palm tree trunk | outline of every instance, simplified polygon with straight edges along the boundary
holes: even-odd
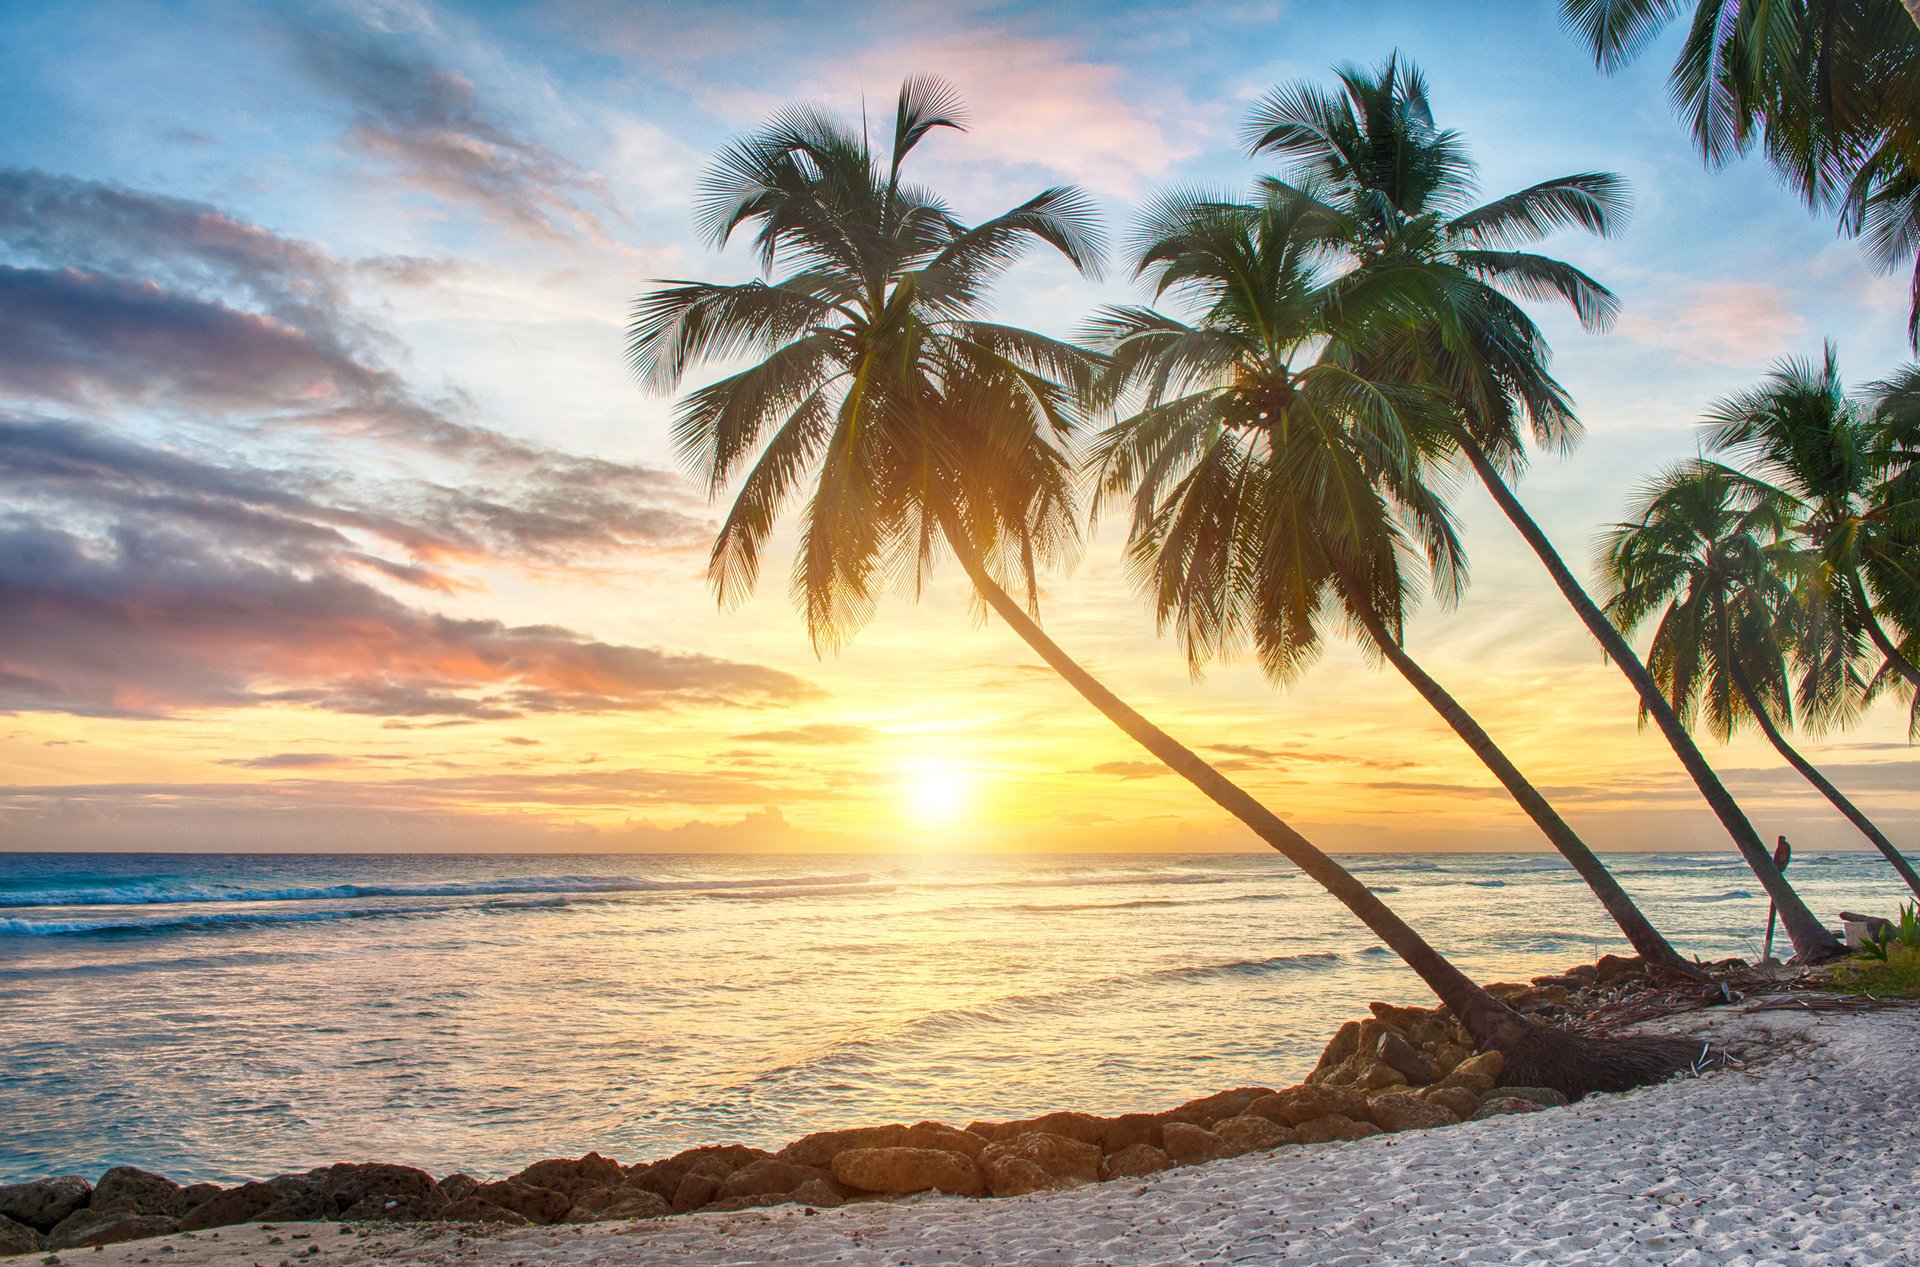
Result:
[[[1920,670],[1900,652],[1872,611],[1863,601],[1864,623],[1870,638],[1896,672],[1915,688],[1920,691]]]
[[[1777,907],[1799,959],[1809,963],[1835,957],[1845,952],[1842,943],[1814,916],[1775,865],[1755,829],[1712,769],[1634,651],[1578,583],[1543,532],[1512,493],[1486,453],[1465,428],[1456,428],[1455,437],[1493,498],[1546,567],[1559,589],[1594,637],[1635,688],[1648,715],[1653,718],[1688,773]]]
[[[1531,1022],[1475,984],[1386,906],[1369,888],[1206,761],[1141,716],[1068,656],[991,576],[967,539],[951,525],[943,525],[949,542],[980,596],[1051,668],[1117,727],[1233,816],[1328,891],[1402,959],[1453,1012],[1481,1048],[1502,1051],[1509,1083],[1552,1086],[1571,1097],[1598,1090],[1625,1089],[1663,1079],[1687,1065],[1699,1052],[1692,1044],[1650,1039],[1596,1040]]]
[[[1367,610],[1359,615],[1381,652],[1481,760],[1587,884],[1647,965],[1699,982],[1706,976],[1682,957],[1651,924],[1597,856],[1518,769],[1470,714],[1405,651],[1377,615]]]
[[[1785,739],[1773,722],[1742,668],[1736,662],[1732,674],[1736,688],[1767,738],[1779,754],[1830,801],[1886,858],[1916,895],[1920,895],[1920,876],[1878,827],[1791,745]]]
[[[1910,18],[1915,24],[1916,28],[1920,28],[1920,0],[1903,0],[1905,8]]]

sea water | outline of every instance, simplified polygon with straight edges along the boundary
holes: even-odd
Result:
[[[896,1121],[997,1119],[1068,1107],[1099,1113],[1161,1108],[1218,1088],[1299,1081],[1335,1027],[1375,999],[1428,1003],[1423,985],[1332,900],[1276,855],[927,857],[0,855],[0,1181],[134,1164],[185,1180],[240,1180],[342,1160],[394,1160],[441,1173],[504,1174],[538,1158],[599,1150],[629,1162],[718,1141],[774,1146],[817,1128]],[[1627,948],[1583,886],[1556,855],[1379,854],[1342,859],[1431,941],[1482,980],[1521,979]],[[1730,852],[1610,855],[1616,876],[1686,954],[1757,958],[1768,908],[1756,880]],[[1795,859],[1790,874],[1810,906],[1830,921],[1841,908],[1891,914],[1905,891],[1877,854],[1839,853]]]

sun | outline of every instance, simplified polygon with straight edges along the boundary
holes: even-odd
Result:
[[[953,823],[963,816],[969,801],[971,779],[965,770],[946,760],[935,757],[921,757],[904,767],[902,786],[904,800],[916,819],[930,826],[941,826]]]

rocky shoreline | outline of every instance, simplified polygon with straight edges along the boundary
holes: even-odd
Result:
[[[1503,1085],[1499,1052],[1478,1053],[1449,1011],[1373,1003],[1370,1017],[1343,1024],[1304,1083],[1289,1088],[1242,1087],[1201,1097],[1164,1111],[1101,1117],[1069,1110],[1008,1122],[894,1124],[817,1132],[772,1151],[735,1144],[697,1147],[657,1161],[625,1165],[601,1155],[540,1161],[505,1179],[487,1181],[460,1173],[437,1179],[418,1168],[386,1163],[345,1163],[235,1186],[185,1185],[127,1165],[109,1170],[95,1183],[69,1175],[0,1188],[0,1255],[83,1248],[248,1223],[339,1222],[424,1222],[510,1225],[591,1223],[790,1204],[822,1208],[934,1192],[970,1197],[1005,1197],[1144,1175],[1215,1159],[1548,1109],[1568,1102],[1551,1089]],[[1650,991],[1639,960],[1606,956],[1559,974],[1488,987],[1512,1006],[1542,1019],[1570,1024]]]

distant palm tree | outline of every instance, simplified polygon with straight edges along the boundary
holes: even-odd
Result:
[[[837,646],[873,611],[878,581],[924,578],[943,546],[954,554],[979,596],[1076,690],[1115,724],[1326,888],[1424,979],[1484,1046],[1501,1049],[1528,1080],[1577,1092],[1661,1078],[1686,1058],[1671,1044],[1597,1042],[1532,1024],[1476,986],[1354,877],[1214,768],[1121,701],[1054,644],[1031,614],[1040,568],[1073,548],[1074,398],[1088,388],[1097,362],[1079,348],[980,319],[988,287],[1032,241],[1054,245],[1085,272],[1094,269],[1099,249],[1088,200],[1074,189],[1051,189],[980,225],[961,224],[931,192],[901,180],[901,163],[932,129],[962,125],[957,99],[938,80],[910,79],[899,94],[890,158],[875,155],[863,137],[810,109],[790,109],[720,154],[701,191],[701,221],[716,247],[751,223],[763,269],[778,280],[731,285],[672,281],[636,301],[629,359],[655,387],[670,388],[697,362],[745,353],[761,359],[682,401],[674,439],[716,494],[746,470],[712,553],[709,573],[723,603],[740,599],[754,583],[763,546],[781,510],[810,484],[792,585],[816,646]],[[1004,589],[995,574],[1010,575],[1024,603]]]
[[[1164,627],[1173,626],[1195,672],[1209,659],[1250,642],[1271,678],[1290,681],[1318,651],[1326,619],[1341,618],[1401,673],[1483,761],[1593,890],[1635,949],[1655,967],[1699,976],[1647,920],[1605,866],[1459,703],[1409,655],[1403,644],[1403,609],[1419,584],[1402,563],[1421,554],[1438,590],[1448,598],[1463,586],[1467,567],[1442,495],[1427,483],[1422,452],[1446,448],[1443,401],[1421,387],[1368,377],[1348,356],[1372,309],[1393,310],[1364,274],[1350,287],[1322,267],[1339,246],[1313,201],[1281,194],[1253,205],[1185,192],[1160,200],[1140,230],[1136,273],[1151,278],[1157,300],[1176,294],[1199,310],[1191,323],[1144,306],[1107,308],[1093,320],[1089,335],[1113,362],[1104,395],[1139,405],[1096,446],[1096,468],[1106,497],[1131,497],[1135,512],[1128,552]]]
[[[1899,382],[1877,386],[1864,400],[1850,400],[1839,375],[1836,349],[1829,343],[1819,364],[1791,358],[1777,363],[1761,386],[1716,404],[1708,416],[1710,449],[1737,457],[1751,476],[1766,482],[1793,506],[1793,530],[1820,564],[1810,596],[1827,614],[1825,625],[1836,638],[1832,653],[1851,661],[1860,657],[1867,642],[1884,660],[1884,671],[1920,688],[1920,672],[1889,633],[1881,613],[1897,621],[1911,621],[1920,610],[1920,539],[1914,531],[1920,508],[1912,476],[1915,458],[1911,445],[1903,447],[1889,429],[1902,406],[1903,392]]]
[[[1608,613],[1628,633],[1657,613],[1649,666],[1678,714],[1702,720],[1725,743],[1744,721],[1754,722],[1776,750],[1874,844],[1918,896],[1920,877],[1883,832],[1783,737],[1780,726],[1793,718],[1788,653],[1806,647],[1805,623],[1820,616],[1800,600],[1823,566],[1794,541],[1795,503],[1778,491],[1713,462],[1697,461],[1678,466],[1647,486],[1627,522],[1617,525],[1607,540],[1602,565],[1609,586]]]
[[[1687,33],[1670,75],[1671,92],[1708,164],[1719,166],[1759,145],[1782,178],[1814,209],[1834,209],[1844,233],[1865,236],[1869,257],[1889,272],[1913,256],[1920,241],[1920,0],[1595,0],[1561,0],[1561,10],[1604,70],[1613,71],[1634,59],[1667,24],[1691,9]],[[1920,347],[1920,267],[1916,267],[1908,336]]]
[[[1626,190],[1618,177],[1600,172],[1563,176],[1475,206],[1472,162],[1458,133],[1435,127],[1421,73],[1395,56],[1376,72],[1343,67],[1337,95],[1302,82],[1275,90],[1256,108],[1246,132],[1252,151],[1289,160],[1295,185],[1272,184],[1317,202],[1362,276],[1376,278],[1375,294],[1396,295],[1411,323],[1385,323],[1364,354],[1379,373],[1429,384],[1446,395],[1457,411],[1449,436],[1585,625],[1623,674],[1777,907],[1798,954],[1810,959],[1837,954],[1841,945],[1799,898],[1638,657],[1582,587],[1506,481],[1526,464],[1526,432],[1545,448],[1568,451],[1581,432],[1569,396],[1547,369],[1550,353],[1544,337],[1516,299],[1560,299],[1588,328],[1605,328],[1618,306],[1609,290],[1570,264],[1518,248],[1563,228],[1610,234],[1626,213]]]

